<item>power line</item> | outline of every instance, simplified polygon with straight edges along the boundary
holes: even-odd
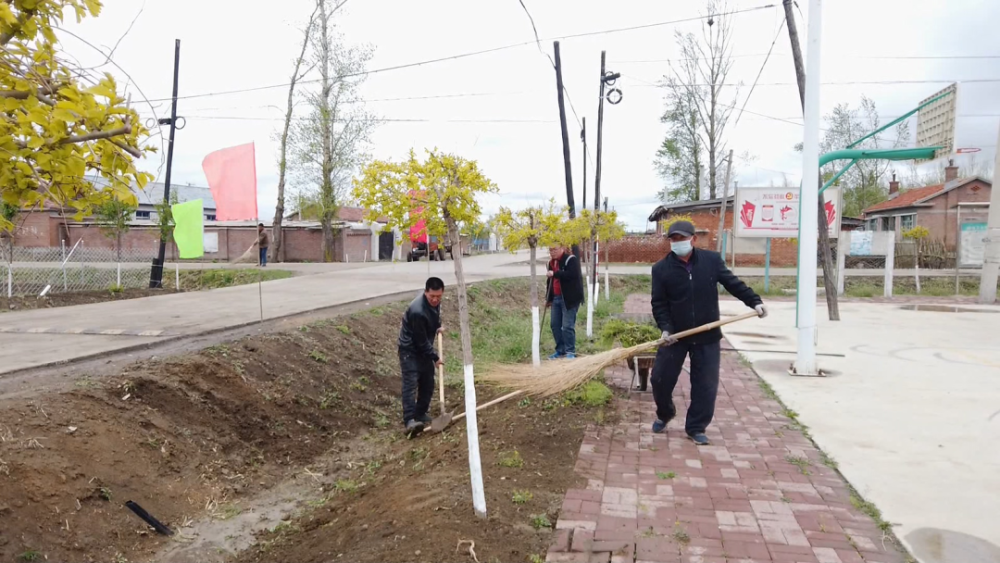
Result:
[[[995,60],[1000,59],[1000,55],[952,55],[930,56],[905,56],[883,55],[832,55],[824,58],[836,59],[840,58],[849,59],[872,60]],[[683,58],[669,58],[665,59],[643,59],[612,61],[616,64],[647,64],[677,62],[690,60]],[[767,53],[732,54],[730,58],[749,58],[766,57]],[[773,55],[786,57],[792,54],[781,52]]]
[[[872,85],[928,84],[946,84],[950,83],[973,84],[1000,83],[1000,78],[985,78],[981,79],[945,79],[923,80],[894,80],[872,81],[854,81],[824,82],[820,85],[827,86]],[[644,83],[635,86],[642,87],[652,87],[661,88],[666,87],[661,84],[657,84],[634,76],[628,75],[627,77]],[[776,82],[774,83],[761,83],[757,86],[771,86],[775,87],[796,86],[797,88],[797,83],[787,82]],[[681,84],[684,86],[712,86],[709,84]],[[728,87],[735,87],[739,85],[735,84],[723,84],[717,86]]]
[[[737,125],[756,86],[757,86],[760,77],[769,60],[772,51],[780,35],[784,28],[786,22],[784,18],[783,18],[772,43],[768,51],[767,56],[762,64],[753,84],[734,123],[734,127]]]
[[[417,67],[498,52],[535,44],[538,41],[526,41],[485,49],[385,67],[337,76],[339,80]],[[562,40],[633,31],[706,19],[714,16],[714,14],[668,21],[566,35],[544,39],[546,41]],[[178,96],[178,99],[190,99],[253,92],[288,87],[290,83],[282,83],[239,89]],[[726,12],[726,16],[758,11],[775,7],[775,3],[761,6]],[[320,82],[320,79],[298,81],[299,84]],[[160,98],[149,100],[153,102],[170,100],[172,98]]]
[[[555,123],[555,120],[543,119],[505,119],[501,118],[495,119],[484,118],[460,119],[411,118],[378,118],[375,120],[379,122],[402,123],[431,123],[435,122],[450,123],[544,123],[548,124]],[[283,121],[284,117],[263,117],[241,116],[199,115],[186,114],[185,117],[189,119],[220,120],[253,121]],[[337,122],[341,122],[346,120],[333,120]]]

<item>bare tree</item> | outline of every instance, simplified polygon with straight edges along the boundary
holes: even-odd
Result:
[[[289,135],[295,106],[295,91],[298,83],[314,67],[312,66],[303,70],[307,52],[319,7],[318,3],[309,19],[303,34],[303,39],[300,52],[294,63],[294,69],[290,80],[284,124],[280,134],[279,163],[279,175],[277,191],[277,200],[273,225],[273,232],[272,259],[277,262],[281,262],[281,248],[283,243],[282,229],[285,207],[285,191],[287,164],[287,155]]]
[[[738,86],[726,81],[733,66],[732,51],[733,29],[731,25],[731,14],[724,0],[709,0],[706,6],[707,21],[702,28],[700,38],[691,33],[675,32],[675,39],[680,51],[676,64],[670,63],[670,75],[665,77],[665,85],[676,99],[691,100],[697,114],[698,136],[708,158],[708,197],[713,200],[718,194],[718,175],[721,156],[726,150],[724,134],[738,94]],[[732,92],[723,92],[730,87]]]
[[[704,168],[701,143],[699,135],[699,121],[696,101],[692,99],[686,89],[670,88],[665,99],[667,107],[660,121],[668,126],[667,134],[656,154],[654,166],[666,184],[657,195],[662,202],[674,202],[693,201],[701,199]]]
[[[365,77],[364,72],[372,53],[368,46],[346,46],[333,21],[334,16],[343,4],[328,0],[317,0],[318,16],[310,41],[313,63],[319,71],[318,91],[309,91],[304,98],[310,109],[309,114],[294,123],[290,133],[290,145],[296,166],[295,179],[298,190],[318,194],[319,216],[323,233],[323,252],[325,261],[333,261],[334,235],[333,222],[348,190],[354,172],[367,157],[365,152],[372,132],[379,122],[374,115],[366,111],[358,92]]]

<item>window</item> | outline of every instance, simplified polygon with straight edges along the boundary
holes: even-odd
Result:
[[[135,214],[135,219],[140,220],[149,220],[151,217],[151,212],[149,211],[136,211]]]
[[[895,226],[896,224],[895,217],[882,217],[882,231],[895,231]]]
[[[875,218],[871,218],[866,223],[866,230],[873,231],[877,231],[878,227],[879,219]]]
[[[914,228],[916,224],[916,214],[911,214],[909,215],[904,215],[900,217],[900,222],[901,230],[905,231]]]
[[[206,216],[206,220],[209,221],[216,221],[216,215],[214,214],[209,214],[207,215]]]

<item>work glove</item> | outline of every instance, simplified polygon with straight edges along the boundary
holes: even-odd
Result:
[[[768,312],[766,308],[763,304],[759,304],[755,306],[755,310],[757,313],[759,318],[765,318],[768,314]]]
[[[667,331],[662,331],[661,336],[661,340],[665,340],[663,345],[670,345],[675,344],[678,340]]]

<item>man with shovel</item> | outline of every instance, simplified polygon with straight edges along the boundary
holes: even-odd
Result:
[[[694,226],[689,221],[676,221],[667,229],[672,252],[653,266],[651,300],[653,316],[667,344],[659,348],[652,371],[652,382],[657,417],[652,426],[653,433],[664,433],[668,422],[677,414],[672,396],[686,357],[690,357],[691,402],[687,412],[685,431],[689,438],[698,446],[710,444],[705,432],[713,417],[719,381],[721,329],[717,328],[678,340],[670,335],[720,320],[717,284],[721,284],[729,293],[756,311],[760,318],[768,314],[760,297],[728,269],[719,253],[692,247],[697,239]]]
[[[431,277],[426,280],[424,292],[411,302],[404,314],[398,340],[398,348],[402,377],[402,392],[403,420],[407,435],[411,438],[421,433],[432,420],[427,414],[433,396],[435,385],[435,368],[443,364],[434,346],[435,336],[443,331],[440,319],[440,306],[444,290],[444,283],[440,278]]]

